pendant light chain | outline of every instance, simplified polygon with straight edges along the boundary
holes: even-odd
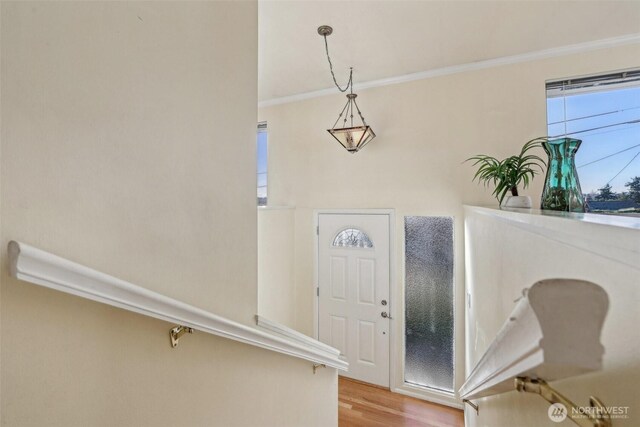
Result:
[[[350,93],[353,94],[353,67],[350,67],[349,79],[346,86],[343,89],[338,83],[334,71],[328,48],[327,35],[323,35],[327,60],[329,64],[332,77],[334,84],[339,90],[341,92],[345,92],[350,89],[351,89]],[[367,126],[364,118],[355,100],[355,97],[349,98],[347,103],[339,115],[338,118],[334,124],[334,128],[344,113],[344,127],[350,116],[351,127],[353,127],[353,106],[355,103],[356,110],[364,125]]]
[[[336,79],[333,69],[332,61],[331,61],[328,49],[327,35],[323,35],[324,40],[327,59],[330,66],[330,71],[335,85],[339,90],[341,92],[346,92],[351,87],[352,89],[353,80],[352,78],[353,70],[352,66],[350,69],[349,79],[345,88],[341,88]]]

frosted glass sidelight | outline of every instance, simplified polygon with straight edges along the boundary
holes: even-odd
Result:
[[[411,216],[405,218],[405,364],[404,380],[408,383],[449,392],[454,392],[454,366],[453,267],[453,219],[449,217],[431,217]]]
[[[339,232],[335,237],[333,241],[333,246],[342,247],[372,248],[373,248],[373,244],[368,235],[362,231],[358,229],[351,228],[347,228]]]

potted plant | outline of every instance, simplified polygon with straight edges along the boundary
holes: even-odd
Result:
[[[523,145],[520,154],[511,156],[501,160],[491,156],[483,155],[478,155],[471,157],[465,161],[474,161],[473,166],[479,166],[473,179],[485,185],[492,184],[496,187],[492,194],[496,197],[501,207],[531,208],[531,198],[527,196],[519,196],[518,188],[521,184],[525,190],[533,178],[538,172],[543,172],[546,165],[545,161],[537,155],[529,154],[531,149],[542,147],[542,143],[549,138],[540,137],[529,141]],[[511,195],[507,196],[510,191]]]

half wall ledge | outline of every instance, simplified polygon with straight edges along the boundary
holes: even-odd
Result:
[[[465,205],[465,219],[477,215],[487,217],[503,222],[507,226],[519,228],[529,232],[599,256],[634,269],[640,271],[640,221],[640,217],[630,217],[598,214],[562,212],[534,209],[502,209]]]

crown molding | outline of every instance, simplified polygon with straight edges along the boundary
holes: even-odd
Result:
[[[632,44],[640,43],[640,32],[617,37],[598,40],[531,52],[475,62],[440,68],[365,82],[358,84],[358,90],[362,90],[442,76],[464,72],[489,68],[555,57],[586,52],[600,49],[617,47]],[[262,108],[335,94],[334,87],[320,90],[271,99],[259,102],[257,107]]]

